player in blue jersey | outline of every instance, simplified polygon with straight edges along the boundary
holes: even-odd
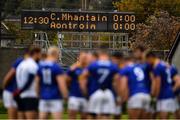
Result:
[[[180,104],[179,106],[180,102],[180,87],[179,89],[180,81],[180,74],[179,76],[177,68],[173,65],[171,65],[170,68],[171,73],[171,77],[173,80],[172,84],[173,86],[173,90],[175,95],[176,101],[176,110],[175,115],[176,119],[180,119]],[[176,80],[176,85],[175,83]]]
[[[36,79],[38,87],[40,103],[39,101],[39,118],[42,119],[48,119],[48,114],[51,113],[53,118],[56,119],[61,119],[63,110],[63,97],[66,101],[67,100],[68,94],[65,78],[65,76],[61,68],[58,64],[57,62],[59,58],[59,52],[58,48],[54,47],[50,47],[48,50],[46,59],[40,63]]]
[[[114,119],[120,119],[121,118],[122,110],[122,106],[123,106],[120,100],[122,99],[120,98],[122,97],[118,96],[119,95],[115,92],[119,91],[119,84],[121,83],[118,83],[116,88],[118,89],[114,90],[114,94],[116,101],[116,107],[114,115]],[[111,57],[111,61],[118,66],[119,69],[122,69],[124,66],[124,58],[122,57],[124,57],[122,53],[120,52],[114,52]]]
[[[95,114],[96,118],[100,119],[105,118],[103,119],[109,118],[111,114],[114,114],[115,106],[115,101],[112,90],[113,86],[114,79],[116,76],[118,72],[118,67],[109,60],[109,57],[106,51],[103,50],[98,53],[98,60],[92,63],[88,66],[86,70],[85,69],[80,77],[80,86],[82,90],[83,93],[89,97],[88,107],[88,111],[91,115],[88,117],[94,117]]]
[[[121,77],[120,82],[121,84],[120,89],[121,87],[120,91],[122,98],[122,100],[123,102],[127,101],[128,103],[128,114],[130,119],[139,119],[144,118],[144,113],[145,115],[146,110],[148,110],[150,106],[150,92],[147,86],[147,85],[144,66],[141,64],[137,64],[133,63],[131,58],[127,57],[125,60],[125,67],[122,69],[121,69],[119,73]]]
[[[18,58],[13,64],[11,68],[7,74],[6,75],[3,82],[4,89],[3,94],[3,102],[6,109],[7,107],[8,113],[8,118],[11,119],[17,119],[17,106],[16,102],[13,97],[13,93],[17,86],[16,83],[16,79],[15,75],[17,66],[18,66],[23,59],[24,58]]]
[[[143,45],[139,45],[133,50],[133,54],[135,63],[138,63],[143,65],[145,70],[145,76],[147,80],[148,84],[149,91],[151,88],[151,78],[152,80],[151,76],[152,72],[152,67],[146,62],[145,57],[147,50]],[[153,119],[155,116],[155,103],[154,99],[151,99],[151,103],[149,111],[148,109],[146,114],[144,114],[145,118]]]
[[[69,118],[72,119],[76,119],[78,114],[79,113],[80,113],[80,117],[83,119],[87,118],[86,117],[87,107],[87,101],[85,97],[83,95],[79,86],[79,77],[82,73],[84,69],[87,65],[87,56],[88,58],[87,54],[89,53],[83,51],[81,52],[80,53],[80,54],[78,58],[78,61],[70,67],[70,68],[67,72],[67,74],[68,78],[67,78],[69,85],[69,91],[68,108]]]
[[[152,85],[151,94],[155,97],[157,98],[157,106],[156,104],[157,111],[159,115],[159,118],[163,119],[167,119],[169,117],[169,113],[174,113],[176,109],[176,105],[174,91],[173,93],[172,83],[173,79],[171,77],[171,73],[169,65],[163,61],[162,61],[152,52],[148,52],[146,56],[147,62],[152,65],[153,69],[153,76]]]

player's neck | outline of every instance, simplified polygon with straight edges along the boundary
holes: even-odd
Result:
[[[49,56],[49,58],[48,56],[46,60],[49,61],[56,62],[56,59],[52,57]]]
[[[109,59],[109,57],[105,56],[101,56],[100,55],[99,60],[106,61],[110,60]]]

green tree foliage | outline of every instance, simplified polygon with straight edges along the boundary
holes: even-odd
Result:
[[[137,14],[137,18],[139,22],[141,22],[145,20],[148,16],[153,14],[154,12],[160,10],[164,10],[171,14],[169,15],[180,16],[180,0],[120,0],[116,2],[113,2],[114,7],[119,11],[128,11],[135,12]]]
[[[169,12],[162,11],[158,11],[160,12],[157,12],[147,18],[145,23],[141,23],[137,24],[136,29],[136,30],[130,38],[131,44],[131,48],[133,48],[139,45],[140,44],[144,45],[147,48],[155,50],[169,50],[171,47],[179,30],[180,30],[180,18],[171,16],[167,13]]]
[[[112,0],[89,0],[89,9],[92,10],[101,10],[99,11],[106,10],[112,10],[113,8]]]
[[[20,0],[8,0],[4,1],[6,3],[2,4],[5,6],[2,6],[4,11],[3,11],[5,16],[12,15],[12,14],[16,14],[16,9],[17,9],[20,2]]]

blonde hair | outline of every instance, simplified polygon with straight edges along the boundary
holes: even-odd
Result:
[[[59,54],[60,52],[59,48],[55,46],[52,46],[48,49],[47,54],[48,55],[55,56]]]

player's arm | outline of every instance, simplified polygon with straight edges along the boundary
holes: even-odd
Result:
[[[21,89],[17,89],[13,92],[13,96],[16,97],[18,96],[23,92],[28,89],[29,89],[29,88],[33,82],[35,78],[35,73],[29,73],[27,81],[23,87]]]
[[[58,85],[64,99],[67,99],[68,97],[68,92],[66,80],[66,75],[64,74],[60,74],[62,75],[59,75],[56,77]]]
[[[180,89],[180,74],[179,76],[178,74],[174,76],[173,79],[175,81],[175,85],[173,87],[173,91],[175,91],[179,89]]]
[[[79,78],[79,82],[80,88],[85,96],[87,95],[87,79],[89,75],[89,71],[88,70],[84,70],[82,74],[81,74]]]
[[[66,74],[66,80],[67,86],[69,86],[71,82],[72,78],[71,79],[72,74],[72,70],[68,70]]]
[[[120,75],[119,74],[115,74],[113,81],[113,86],[115,91],[117,95],[117,99],[116,100],[117,104],[121,104],[122,101],[121,100],[120,87],[120,83],[121,85],[120,80]]]
[[[37,95],[39,96],[40,88],[40,78],[37,74],[35,77],[35,87]]]
[[[174,83],[173,87],[173,91],[175,91],[179,89],[180,87],[180,74],[179,76],[178,71],[176,67],[174,66],[172,66],[171,70],[170,68],[171,72],[170,70],[171,74],[171,77]]]
[[[128,100],[129,91],[128,90],[128,78],[127,77],[123,75],[122,77],[121,75],[120,85],[119,90],[120,88],[120,94],[122,97],[122,102],[124,102]]]
[[[154,97],[158,97],[160,92],[161,84],[161,77],[160,73],[161,75],[160,71],[162,70],[158,69],[155,69],[157,70],[154,70],[152,75],[151,76],[152,80],[151,91],[151,95]]]
[[[3,88],[5,88],[15,75],[16,71],[15,68],[11,68],[5,76],[3,80]]]
[[[113,81],[113,85],[114,89],[118,96],[119,95],[120,95],[119,91],[120,79],[120,75],[119,74],[115,74]]]

